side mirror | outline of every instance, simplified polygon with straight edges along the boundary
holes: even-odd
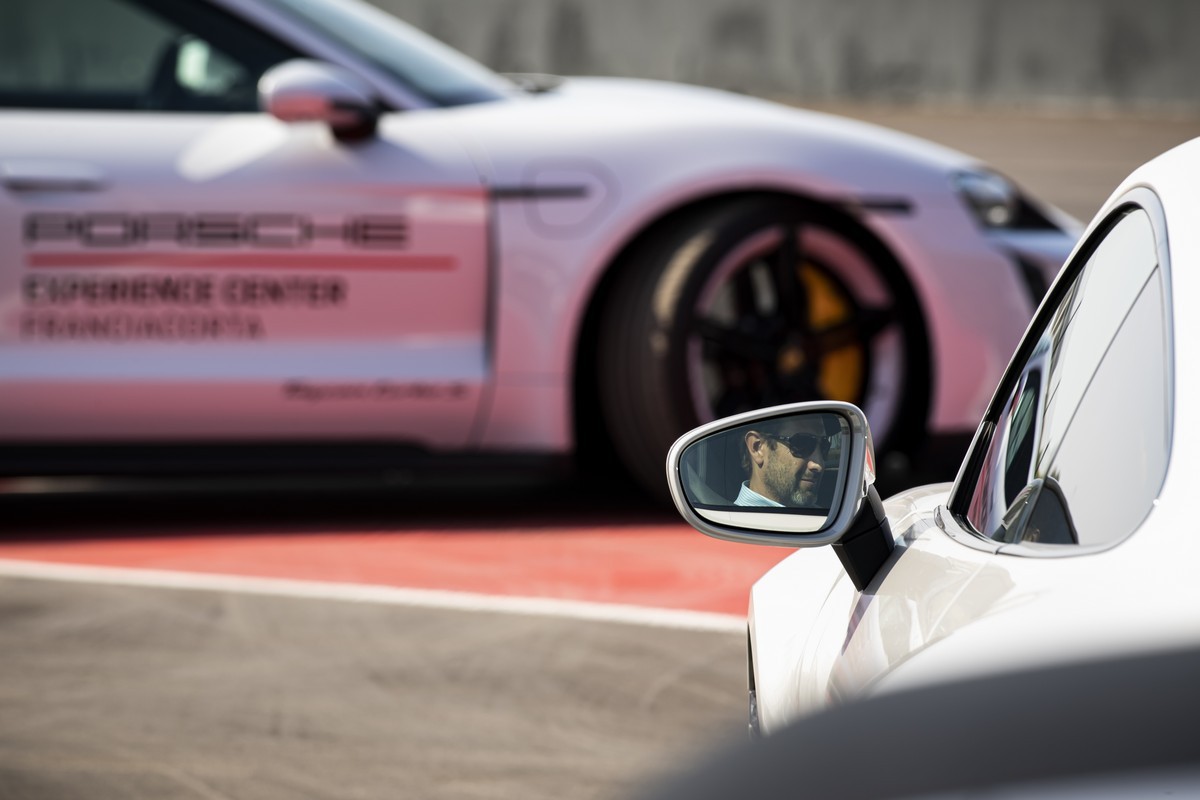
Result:
[[[873,442],[864,412],[852,404],[831,401],[790,404],[734,416],[706,424],[682,436],[669,450],[666,474],[673,499],[685,520],[706,535],[731,541],[797,547],[832,545],[860,592],[879,571],[895,544],[874,483],[875,473]]]
[[[258,85],[260,107],[277,118],[288,123],[314,121],[325,122],[339,140],[356,140],[374,135],[380,112],[372,88],[357,75],[336,65],[312,60],[294,59],[275,66],[263,74]]]

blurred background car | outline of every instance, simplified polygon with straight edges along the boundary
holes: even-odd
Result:
[[[497,75],[371,6],[347,0],[16,0],[6,5],[8,34],[24,43],[0,56],[0,471],[18,474],[427,466],[494,471],[497,465],[556,466],[571,453],[603,475],[615,457],[643,485],[660,494],[662,457],[677,434],[703,421],[770,404],[816,398],[844,400],[865,408],[881,453],[961,452],[998,373],[1079,231],[1075,222],[969,156],[880,128],[712,90],[640,80]]]
[[[1192,566],[1200,543],[1190,518],[1195,475],[1194,382],[1182,368],[1200,337],[1187,310],[1199,290],[1192,265],[1200,255],[1193,219],[1200,205],[1195,176],[1200,167],[1200,140],[1193,140],[1142,166],[1121,184],[1096,216],[1037,313],[990,403],[954,482],[914,488],[881,502],[874,487],[870,427],[858,409],[825,403],[765,409],[704,426],[677,441],[668,463],[673,494],[684,516],[704,533],[735,541],[826,548],[794,552],[753,585],[749,621],[751,730],[770,734],[822,709],[863,698],[996,674],[1194,650],[1200,642]],[[724,477],[733,467],[723,442],[730,432],[816,414],[839,415],[842,432],[823,467],[828,499],[818,508],[738,508]],[[979,718],[976,743],[1006,739]],[[1111,698],[1093,689],[1091,703],[1114,703],[1127,686],[1113,684]],[[1194,692],[1178,697],[1194,715]]]

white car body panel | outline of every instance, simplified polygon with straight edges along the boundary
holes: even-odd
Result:
[[[956,364],[954,371],[936,367],[929,426],[938,432],[969,428],[983,411],[997,377],[1033,310],[1004,251],[1010,245],[1032,252],[1048,249],[1041,262],[1049,282],[1064,256],[1059,235],[984,233],[947,188],[950,174],[978,166],[971,158],[914,138],[863,124],[708,90],[633,80],[574,79],[556,96],[530,98],[520,103],[457,110],[464,128],[488,131],[487,140],[473,143],[472,152],[486,152],[486,179],[494,185],[601,185],[603,196],[565,203],[589,206],[575,211],[542,211],[539,203],[501,216],[499,248],[502,273],[497,363],[502,390],[509,369],[527,371],[531,365],[552,365],[549,378],[569,374],[581,312],[599,275],[646,222],[696,199],[732,191],[771,190],[841,202],[863,197],[910,200],[918,211],[910,215],[867,214],[863,222],[901,257],[916,288],[930,328],[934,365]],[[550,292],[544,272],[555,269],[553,285],[571,293],[530,298],[528,276],[537,276],[536,290]],[[565,214],[574,224],[546,224],[547,213]],[[512,293],[503,278],[511,271],[521,274]],[[542,310],[537,316],[521,313],[528,305]],[[713,115],[729,122],[714,126]],[[629,101],[643,94],[643,106]]]
[[[104,115],[15,113],[5,121],[7,170],[25,169],[33,188],[8,192],[0,200],[3,228],[0,251],[20,255],[25,269],[0,274],[3,334],[0,378],[6,382],[0,436],[10,440],[133,439],[177,435],[240,438],[383,436],[416,438],[444,448],[464,448],[485,378],[488,201],[469,159],[458,146],[433,137],[392,134],[350,153],[317,124],[288,126],[263,115]],[[61,274],[104,281],[142,276],[200,282],[208,298],[187,302],[105,302],[53,293]],[[78,191],[38,188],[39,175],[60,164],[58,139],[85,125],[91,134],[72,148],[74,162],[95,170],[105,187]],[[135,319],[167,325],[204,325],[205,331],[143,336],[131,330]],[[97,322],[128,327],[95,341],[67,327]],[[89,226],[72,236],[52,228],[64,218]],[[268,293],[281,276],[294,290],[279,298]],[[180,242],[175,219],[189,220],[196,228]],[[136,224],[156,219],[160,232],[139,235]],[[311,241],[303,242],[298,219],[312,224]],[[347,226],[361,224],[363,238],[347,240]],[[36,238],[28,234],[33,220],[46,221]],[[142,136],[148,144],[132,151],[127,143]],[[53,402],[54,415],[32,411]]]
[[[1200,554],[1194,499],[1200,475],[1195,454],[1200,441],[1200,376],[1187,367],[1200,343],[1200,321],[1191,309],[1200,293],[1200,232],[1194,222],[1200,214],[1200,197],[1194,177],[1200,169],[1200,139],[1161,156],[1135,172],[1116,190],[1087,232],[1100,228],[1109,211],[1125,203],[1131,190],[1151,189],[1164,210],[1171,264],[1166,294],[1173,336],[1167,347],[1175,368],[1168,376],[1168,402],[1172,407],[1168,468],[1151,512],[1125,540],[1098,548],[1072,545],[1007,545],[964,531],[944,508],[951,485],[913,489],[885,503],[898,549],[865,594],[856,593],[837,560],[825,549],[796,551],[758,581],[752,589],[751,625],[758,712],[764,731],[780,730],[786,722],[847,699],[999,673],[1142,653],[1181,650],[1200,646],[1200,590],[1196,590],[1195,563]],[[1125,463],[1114,447],[1113,470],[1139,471],[1140,462]]]

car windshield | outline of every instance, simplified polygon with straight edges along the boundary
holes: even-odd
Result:
[[[270,5],[308,25],[316,28],[392,75],[429,100],[441,106],[461,105],[501,99],[512,94],[512,84],[471,59],[385,12],[357,0],[266,0]]]

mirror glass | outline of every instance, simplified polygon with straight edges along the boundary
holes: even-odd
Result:
[[[696,514],[712,522],[746,528],[793,533],[816,533],[830,524],[834,509],[839,507],[845,486],[852,433],[847,419],[835,412],[805,412],[763,419],[706,436],[687,447],[680,456],[679,477],[688,502]]]

